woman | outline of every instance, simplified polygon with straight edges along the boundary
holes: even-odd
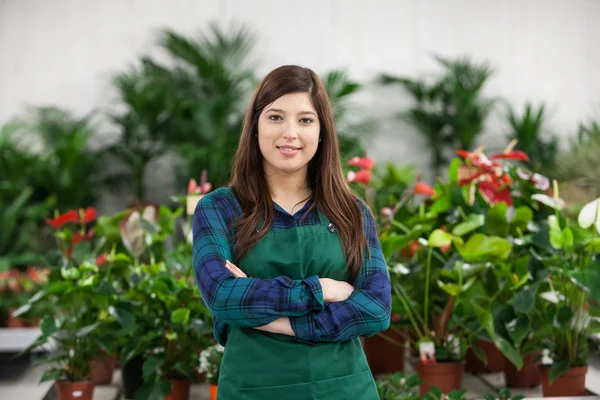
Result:
[[[369,209],[353,195],[343,176],[331,108],[327,94],[317,75],[309,69],[296,66],[282,66],[267,75],[256,90],[246,115],[234,162],[231,186],[214,191],[203,197],[196,207],[193,226],[194,244],[193,260],[195,275],[203,300],[214,317],[216,340],[225,347],[218,386],[218,400],[294,400],[379,399],[360,341],[361,336],[366,337],[389,328],[391,297],[390,278],[379,244],[375,222]]]

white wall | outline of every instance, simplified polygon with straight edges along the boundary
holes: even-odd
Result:
[[[255,53],[261,75],[281,64],[292,63],[302,64],[320,72],[336,67],[347,67],[353,78],[366,81],[383,71],[413,76],[437,71],[431,55],[435,53],[447,56],[470,54],[478,60],[487,60],[497,69],[486,90],[489,95],[501,97],[518,106],[527,100],[546,101],[552,110],[551,129],[564,137],[572,135],[578,122],[600,106],[600,0],[305,0],[301,1],[269,0],[0,0],[0,122],[21,112],[26,104],[51,104],[66,107],[79,114],[110,106],[114,100],[109,81],[110,74],[123,68],[140,54],[156,52],[153,42],[155,28],[170,27],[185,33],[194,33],[211,21],[247,23],[259,37]],[[371,145],[371,154],[381,160],[388,159],[425,166],[427,162],[420,137],[407,127],[387,122]],[[373,88],[359,99],[369,115],[386,117],[408,103],[394,91]],[[488,127],[489,143],[501,146],[505,127],[500,119],[494,118]]]

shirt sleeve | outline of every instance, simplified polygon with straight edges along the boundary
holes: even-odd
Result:
[[[253,327],[265,325],[281,317],[290,317],[299,316],[315,310],[322,310],[324,306],[322,288],[317,275],[301,280],[293,280],[284,276],[273,279],[237,278],[225,267],[225,259],[234,262],[233,246],[224,214],[228,209],[217,205],[211,196],[204,196],[196,207],[193,219],[193,263],[195,278],[204,303],[215,318],[232,326]]]
[[[368,337],[385,330],[389,327],[391,318],[391,282],[388,268],[382,252],[377,232],[376,224],[369,209],[361,203],[365,234],[368,239],[370,254],[366,257],[361,271],[353,283],[355,289],[349,298],[345,301],[326,304],[323,310],[296,317],[290,317],[290,322],[297,341],[310,344],[315,344],[319,342],[342,342],[358,336]]]

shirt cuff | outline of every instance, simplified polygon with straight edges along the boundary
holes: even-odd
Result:
[[[289,317],[290,323],[295,335],[296,340],[299,342],[312,345],[316,345],[318,341],[316,329],[316,320],[315,315],[311,313],[296,317]]]
[[[318,275],[314,275],[303,280],[304,283],[308,286],[311,291],[314,302],[311,309],[319,311],[325,309],[325,303],[324,301],[322,287],[320,283]]]

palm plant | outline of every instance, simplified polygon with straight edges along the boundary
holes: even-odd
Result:
[[[484,97],[482,93],[485,85],[492,73],[492,69],[485,63],[477,64],[466,57],[449,60],[436,55],[436,59],[444,69],[444,73],[431,83],[421,79],[416,80],[384,74],[379,77],[379,82],[386,85],[399,84],[414,98],[415,105],[405,112],[400,113],[399,117],[414,126],[425,138],[431,152],[431,166],[437,176],[443,166],[447,164],[452,153],[457,149],[472,149],[476,142],[476,138],[483,132],[485,120],[493,108],[495,100]]]
[[[534,169],[539,170],[543,173],[547,173],[553,170],[558,149],[558,139],[555,135],[546,140],[543,136],[545,128],[546,111],[545,104],[541,103],[538,107],[526,102],[522,116],[517,115],[517,112],[510,106],[507,111],[507,117],[511,130],[507,137],[509,141],[516,139],[517,143],[516,148],[523,151],[529,155],[530,162]]]

